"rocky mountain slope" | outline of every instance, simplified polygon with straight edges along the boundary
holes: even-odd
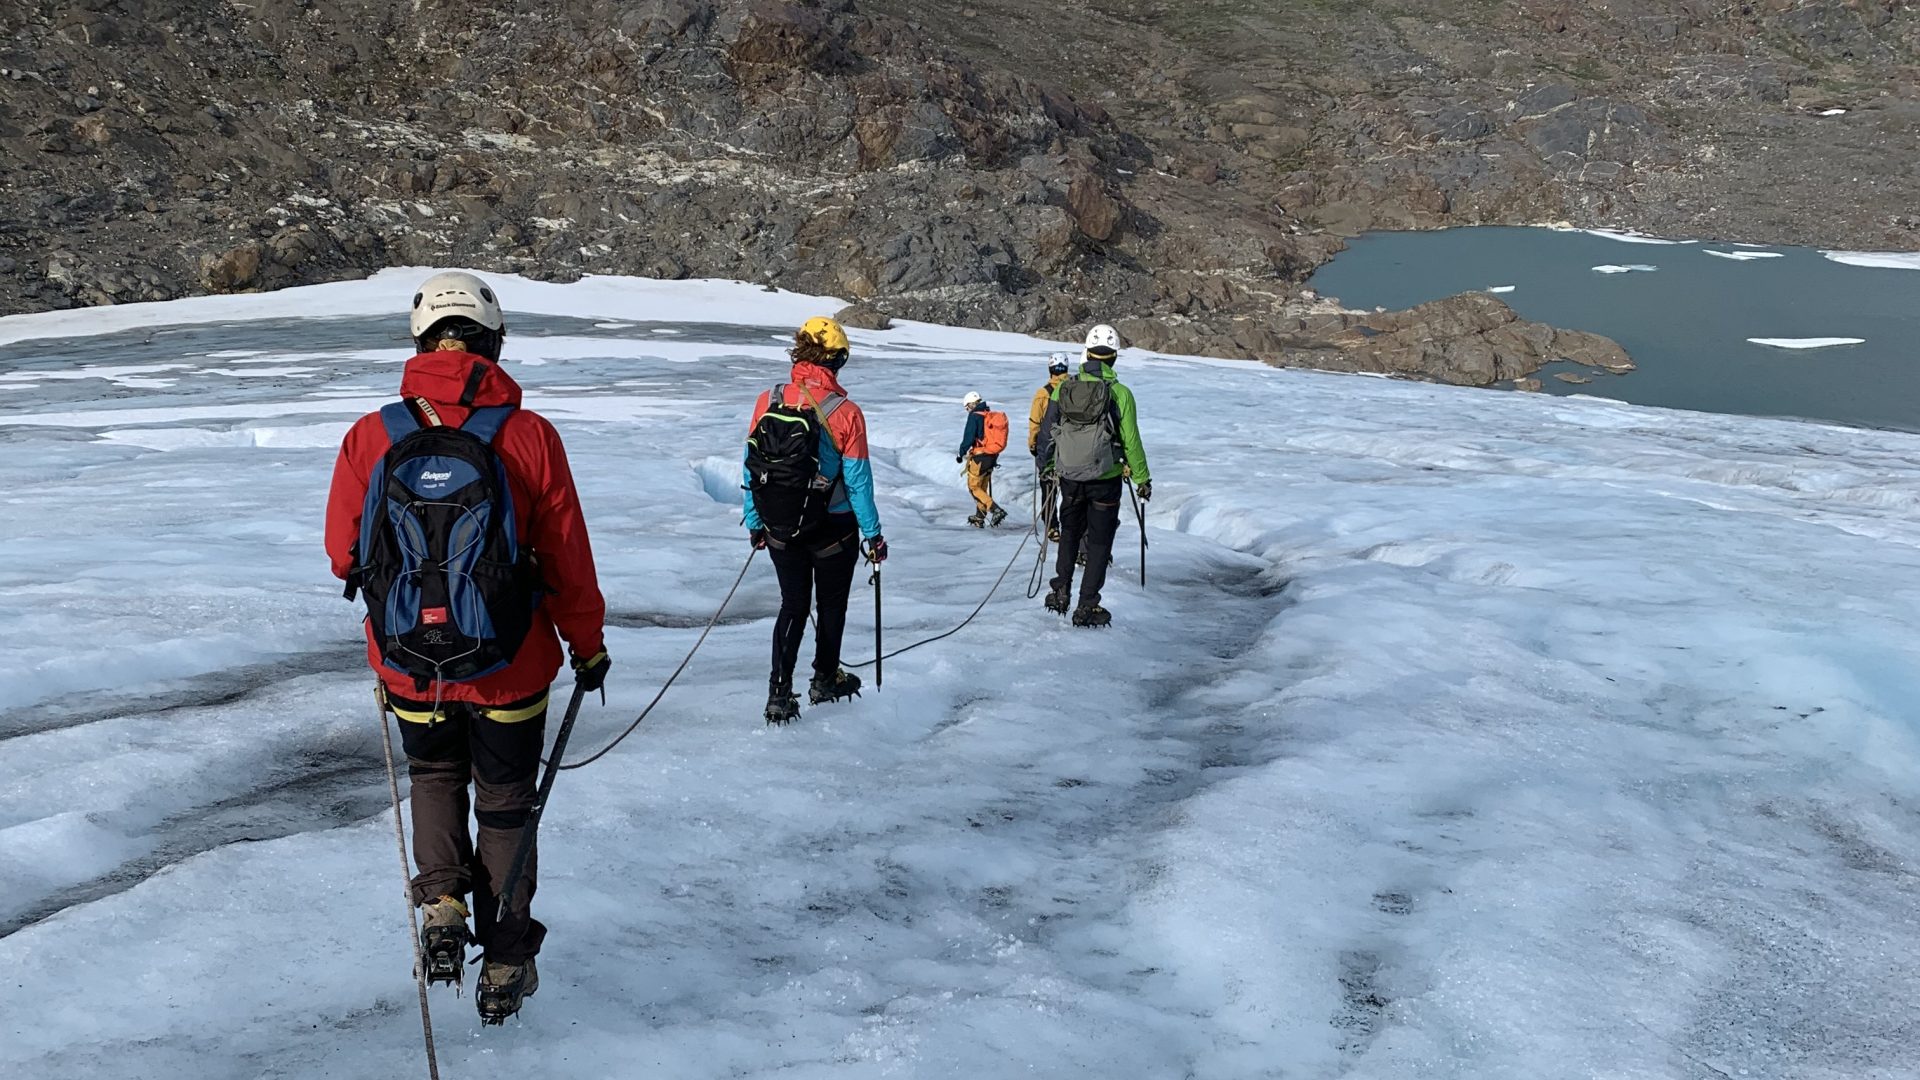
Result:
[[[1038,332],[1109,318],[1143,346],[1291,361],[1320,325],[1299,283],[1358,229],[1565,221],[1734,239],[1902,249],[1920,244],[1920,15],[1901,0],[1273,0],[378,0],[13,0],[0,20],[0,313],[270,287],[344,277],[394,263],[453,263],[560,278],[591,272],[736,278],[868,299],[893,315]]]

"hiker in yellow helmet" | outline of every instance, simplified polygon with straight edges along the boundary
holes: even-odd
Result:
[[[795,335],[790,379],[762,392],[754,405],[744,459],[744,519],[753,547],[768,550],[779,581],[782,602],[774,626],[766,721],[778,725],[799,717],[799,702],[791,686],[810,607],[817,603],[813,673],[807,691],[814,706],[859,694],[860,679],[839,666],[850,589],[865,539],[865,555],[877,565],[888,557],[875,502],[864,415],[840,383],[840,372],[849,357],[849,341],[842,327],[832,319],[818,317],[808,320]]]

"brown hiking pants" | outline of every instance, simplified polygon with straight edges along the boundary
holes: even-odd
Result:
[[[547,694],[499,709],[444,702],[435,720],[432,704],[390,697],[390,704],[400,719],[401,736],[409,767],[416,875],[411,883],[415,902],[423,905],[443,895],[466,897],[470,892],[475,936],[490,961],[520,964],[538,953],[547,928],[529,914],[536,883],[537,852],[530,856],[511,911],[497,920],[498,899],[537,793],[537,778],[543,746]],[[473,789],[471,812],[478,825],[477,844],[469,830],[469,781]]]

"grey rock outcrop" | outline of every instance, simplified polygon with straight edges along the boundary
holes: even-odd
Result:
[[[1298,5],[1003,2],[990,10],[923,0],[571,0],[512,5],[362,0],[20,0],[0,23],[0,313],[327,281],[395,264],[457,264],[557,281],[595,272],[744,279],[876,304],[895,317],[1061,333],[1099,317],[1153,348],[1280,360],[1304,347],[1300,284],[1363,229],[1564,221],[1720,238],[1900,249],[1920,248],[1920,174],[1900,164],[1920,158],[1920,13],[1913,5],[1851,0],[1758,0],[1752,3],[1431,0],[1417,16],[1384,0]],[[1464,343],[1438,367],[1468,380],[1499,364]],[[1495,332],[1494,355],[1521,355]]]

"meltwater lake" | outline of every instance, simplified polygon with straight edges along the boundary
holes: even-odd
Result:
[[[1715,412],[1804,418],[1851,425],[1920,431],[1920,256],[1863,255],[1534,228],[1474,227],[1431,232],[1365,234],[1313,277],[1313,287],[1353,308],[1404,308],[1462,292],[1493,290],[1525,318],[1611,336],[1629,350],[1640,370],[1625,376],[1594,375],[1592,383],[1573,385],[1551,377],[1559,367],[1541,372],[1549,393],[1594,395],[1647,405]]]

